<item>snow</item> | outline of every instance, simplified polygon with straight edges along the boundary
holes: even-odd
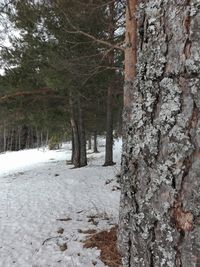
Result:
[[[70,159],[71,153],[70,148],[70,144],[68,143],[69,144],[64,144],[63,148],[60,150],[49,150],[46,148],[34,149],[18,151],[19,152],[7,152],[4,154],[0,154],[0,175],[4,174],[10,174],[17,171],[22,171],[28,169],[29,169],[33,166],[40,165],[43,163],[51,161],[60,161],[68,159]]]
[[[118,222],[119,191],[113,191],[112,189],[116,182],[114,181],[106,185],[106,181],[110,179],[114,179],[120,168],[120,163],[121,141],[115,141],[114,152],[114,158],[117,164],[111,167],[102,167],[104,156],[104,147],[101,147],[101,152],[97,154],[89,153],[89,165],[83,168],[73,170],[71,165],[66,165],[66,160],[69,160],[71,153],[69,144],[65,144],[60,150],[54,151],[32,149],[18,152],[11,152],[0,155],[0,249],[0,267],[55,267],[59,266],[76,267],[94,267],[92,261],[97,261],[96,267],[101,267],[105,266],[99,258],[100,252],[95,249],[83,249],[83,241],[87,236],[79,231],[81,230],[96,229],[96,230],[107,229]],[[66,243],[68,248],[62,252],[60,248]],[[95,215],[95,225],[88,220]],[[57,232],[61,227],[64,231],[63,234]],[[72,220],[61,221],[58,219],[70,219]]]

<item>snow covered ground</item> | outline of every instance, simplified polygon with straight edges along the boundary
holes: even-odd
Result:
[[[0,267],[45,267],[49,266],[54,267],[93,267],[95,262],[97,267],[101,267],[106,266],[98,259],[100,252],[95,249],[83,249],[83,245],[81,241],[85,239],[86,235],[80,232],[83,230],[93,229],[98,230],[103,229],[107,229],[117,222],[118,218],[119,195],[119,191],[112,190],[115,185],[115,181],[105,184],[109,179],[113,179],[119,171],[120,165],[121,141],[115,141],[114,152],[114,158],[118,165],[111,167],[102,167],[104,156],[103,147],[101,147],[101,153],[89,155],[89,166],[78,169],[72,169],[70,165],[66,165],[66,160],[70,160],[70,144],[65,144],[62,149],[55,151],[44,151],[35,149],[16,152],[9,152],[4,154],[0,154]]]

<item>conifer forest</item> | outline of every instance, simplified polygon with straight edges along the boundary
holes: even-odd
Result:
[[[167,267],[200,267],[200,0],[0,0],[0,267]]]

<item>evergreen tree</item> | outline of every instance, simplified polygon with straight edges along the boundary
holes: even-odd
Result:
[[[120,36],[109,36],[109,31],[114,35],[114,28],[111,29],[110,12],[108,12],[109,3],[100,1],[81,1],[77,2],[65,1],[34,1],[25,0],[21,1],[12,1],[9,4],[8,16],[13,25],[20,33],[20,37],[11,39],[12,47],[3,49],[2,54],[2,60],[7,63],[6,75],[11,91],[25,90],[35,92],[41,88],[47,88],[54,94],[62,99],[59,104],[66,119],[65,125],[68,125],[71,120],[74,143],[72,156],[74,165],[77,167],[83,166],[87,164],[86,153],[86,133],[90,135],[96,132],[101,133],[106,130],[110,137],[110,150],[105,155],[112,154],[112,143],[113,121],[121,108],[122,91],[119,93],[121,87],[119,82],[113,82],[117,80],[121,82],[121,76],[122,59],[115,47],[116,39],[120,39]],[[111,104],[110,107],[111,120],[108,121],[107,130],[105,127],[105,113],[109,114],[108,108],[106,112],[106,97]],[[107,88],[111,88],[109,84],[112,84],[113,92],[107,97]],[[49,108],[46,102],[46,113],[48,113]],[[120,105],[119,107],[115,104],[115,100]],[[112,23],[117,24],[112,17]],[[109,60],[112,54],[112,62]],[[96,17],[101,18],[96,21]],[[117,5],[113,8],[117,9]],[[49,105],[52,103],[50,99]]]
[[[127,39],[126,48],[128,63],[125,70],[125,83],[126,91],[125,95],[124,138],[122,162],[122,191],[120,209],[119,243],[123,257],[123,267],[143,266],[147,267],[170,266],[178,267],[199,266],[200,246],[199,248],[200,235],[199,220],[200,216],[199,201],[200,196],[199,141],[199,90],[200,56],[199,47],[200,37],[199,30],[200,10],[199,1],[144,1],[137,6],[137,68],[135,74],[135,13],[136,1],[130,0],[127,9],[127,20],[132,19],[127,25],[127,33],[131,38]]]

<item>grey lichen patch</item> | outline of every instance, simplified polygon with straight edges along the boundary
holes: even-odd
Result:
[[[167,38],[163,35],[161,42],[155,46],[154,45],[155,54],[152,54],[152,51],[146,48],[145,54],[144,55],[142,51],[139,56],[137,68],[138,70],[138,76],[140,76],[144,79],[148,77],[149,78],[152,80],[154,80],[162,76],[166,61],[167,61],[165,56],[166,46],[164,50],[164,46],[166,39]],[[151,43],[150,41],[149,39],[149,43]]]
[[[147,92],[146,94],[146,98],[144,104],[146,107],[147,112],[152,113],[154,105],[156,99],[155,95],[150,92]]]
[[[169,208],[172,204],[174,200],[175,191],[171,186],[174,177],[170,167],[174,164],[168,160],[164,163],[157,166],[157,171],[152,171],[151,176],[151,178],[149,186],[144,198],[144,204],[148,206],[151,206],[153,201],[154,205],[154,208],[157,214],[158,215],[167,213]],[[164,193],[166,191],[170,192],[166,195],[164,194],[158,197],[157,193],[161,192],[163,190]],[[161,201],[156,204],[154,204],[158,201]],[[159,197],[161,197],[162,198],[158,200]]]
[[[187,59],[185,65],[187,72],[190,74],[198,73],[200,70],[200,60],[198,61],[196,61],[192,59]]]
[[[173,164],[169,167],[173,167],[176,169],[181,167],[179,163],[184,160],[184,158],[189,156],[193,151],[194,148],[187,133],[183,128],[177,125],[174,125],[172,129],[171,129],[169,133],[170,143],[168,144],[166,149],[168,157],[172,163]],[[176,172],[177,174],[177,169]]]
[[[148,127],[147,125],[143,141],[144,147],[145,145],[147,150],[148,149],[146,156],[149,157],[150,155],[154,157],[153,158],[158,154],[158,131],[153,125],[149,125]],[[145,156],[145,152],[144,150],[144,154]]]
[[[157,127],[158,127],[165,133],[166,133],[172,128],[176,121],[176,115],[180,112],[181,102],[181,92],[182,92],[178,85],[179,84],[176,84],[174,80],[170,78],[164,78],[160,83],[161,90],[162,94],[162,103],[160,112],[159,117],[157,121]]]
[[[141,94],[137,92],[135,92],[134,97],[135,100],[133,104],[132,109],[131,125],[129,127],[137,128],[138,129],[144,125],[145,119],[145,111],[143,109],[143,99]]]
[[[200,120],[197,124],[197,128],[195,134],[195,143],[197,148],[200,148]]]
[[[191,2],[190,16],[192,17],[196,15],[198,15],[198,13],[197,13],[200,8],[200,0],[193,0],[192,4]]]
[[[193,96],[196,105],[199,109],[200,107],[200,78],[194,78],[190,79],[189,83],[189,87],[194,97]]]

